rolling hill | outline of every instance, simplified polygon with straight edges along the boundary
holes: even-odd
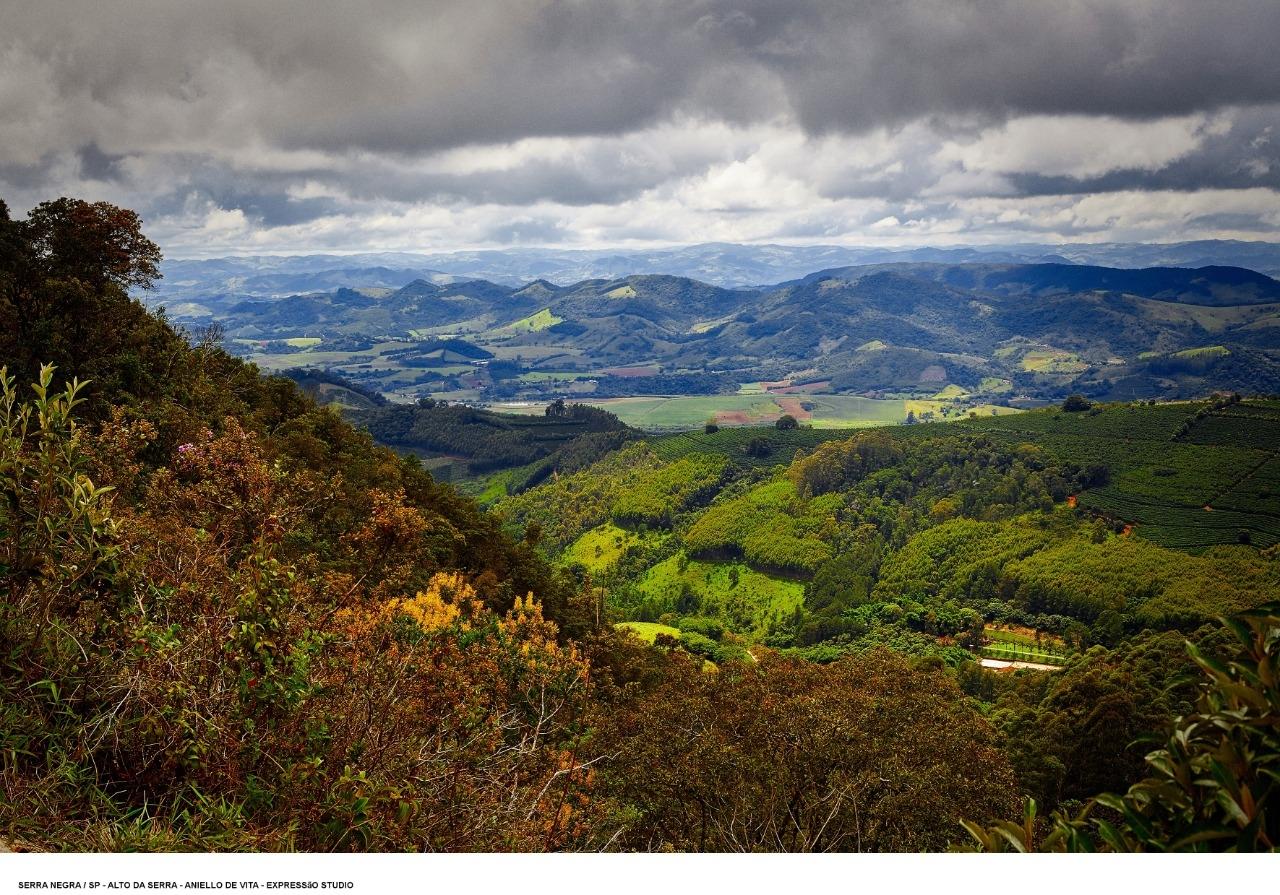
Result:
[[[1073,391],[1100,398],[1193,397],[1221,389],[1263,394],[1280,390],[1280,282],[1254,271],[1231,267],[1121,269],[1067,264],[892,263],[828,269],[770,287],[732,290],[677,276],[648,274],[582,281],[565,287],[539,279],[517,288],[484,280],[447,282],[418,278],[394,290],[338,288],[332,291],[240,301],[213,316],[241,353],[280,369],[290,366],[329,368],[399,400],[431,396],[474,402],[636,394],[715,394],[752,381],[815,393],[928,397],[945,390],[980,401],[1056,400]],[[455,357],[458,367],[439,376],[407,375],[395,358],[412,356],[417,342],[461,338],[488,356]],[[319,343],[299,348],[303,336]]]

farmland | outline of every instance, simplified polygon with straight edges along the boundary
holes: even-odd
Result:
[[[549,309],[544,308],[532,315],[509,324],[501,329],[495,331],[495,335],[513,334],[523,332],[538,332],[562,322],[562,318],[555,316]]]
[[[805,425],[818,429],[845,429],[895,425],[906,421],[909,413],[918,419],[928,414],[941,419],[962,418],[972,409],[945,399],[877,399],[846,395],[769,393],[762,389],[731,395],[692,396],[644,396],[596,399],[585,396],[576,400],[611,412],[628,425],[651,432],[701,429],[708,421],[724,427],[757,426],[771,424],[784,414],[789,414]],[[491,405],[495,410],[508,413],[542,413],[546,405],[540,401]],[[983,405],[972,410],[987,415],[1016,413],[1012,408]],[[582,374],[525,374],[532,376],[574,378]],[[952,391],[950,398],[959,397]]]
[[[983,633],[983,643],[980,650],[982,656],[1002,660],[1029,662],[1061,666],[1068,660],[1072,651],[1064,641],[1057,637],[1031,629],[1014,629],[996,626],[985,626]]]
[[[972,426],[1009,440],[1023,439],[1078,464],[1106,466],[1109,481],[1079,495],[1079,505],[1133,525],[1138,536],[1175,548],[1197,548],[1248,541],[1264,547],[1280,542],[1280,477],[1280,412],[1275,402],[1248,400],[1225,407],[1190,402],[1147,407],[1109,405],[1095,413],[1042,412],[1015,417],[972,421]]]
[[[616,564],[628,548],[640,544],[643,539],[638,533],[609,522],[584,533],[566,549],[562,556],[564,562],[580,564],[593,574],[599,574],[607,571]]]

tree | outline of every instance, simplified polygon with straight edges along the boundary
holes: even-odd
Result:
[[[946,671],[916,669],[889,650],[882,649],[825,666],[763,654],[757,664],[722,666],[719,674],[705,674],[697,664],[674,655],[660,687],[616,706],[601,720],[601,746],[618,758],[602,767],[607,783],[635,816],[616,844],[624,849],[712,851],[907,851],[944,848],[960,834],[951,825],[968,810],[991,815],[1013,804],[1014,779],[988,725],[968,704]]]
[[[795,417],[790,414],[784,414],[774,423],[777,429],[785,431],[798,429],[799,425]]]
[[[1079,412],[1089,410],[1092,405],[1088,400],[1081,395],[1074,394],[1067,397],[1061,406],[1063,411],[1070,412]]]
[[[103,202],[93,203],[64,198],[38,205],[25,221],[7,221],[7,211],[0,219],[0,360],[20,377],[34,377],[42,364],[55,363],[62,375],[95,381],[86,394],[89,411],[95,415],[107,412],[95,393],[121,385],[135,395],[156,390],[158,378],[171,375],[174,353],[181,339],[127,294],[131,287],[149,288],[159,274],[160,250],[141,232],[141,221],[135,213]]]
[[[1148,776],[1121,795],[1096,795],[1075,817],[1057,811],[1047,822],[1038,820],[1035,800],[1028,800],[1021,823],[1005,821],[987,828],[967,821],[964,825],[981,850],[1094,852],[1193,851],[1274,851],[1280,848],[1280,661],[1280,604],[1272,604],[1223,621],[1236,640],[1235,658],[1223,662],[1210,657],[1188,642],[1185,647],[1204,677],[1194,711],[1177,719],[1163,747],[1147,755]]]
[[[25,839],[39,849],[541,849],[574,847],[591,826],[583,726],[592,680],[571,638],[590,630],[582,581],[548,566],[532,543],[516,541],[492,515],[309,399],[288,378],[266,377],[211,343],[193,344],[125,292],[148,277],[145,245],[104,237],[99,215],[80,216],[81,202],[45,205],[31,228],[0,213],[0,403],[0,739],[4,739],[0,836]],[[66,359],[61,392],[43,358]],[[79,835],[66,821],[94,817]]]
[[[713,434],[719,431],[719,426],[714,420],[710,420],[705,423],[704,430],[705,434]]]
[[[35,262],[44,277],[52,279],[77,279],[95,289],[101,289],[109,283],[124,289],[135,287],[149,289],[161,275],[158,268],[161,257],[160,248],[142,233],[141,220],[135,212],[103,202],[91,203],[75,199],[61,198],[42,203],[30,212],[23,228]]]

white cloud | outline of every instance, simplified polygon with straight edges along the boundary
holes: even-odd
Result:
[[[976,140],[947,142],[937,154],[941,160],[958,163],[967,171],[1005,173],[1030,173],[1045,176],[1094,177],[1120,170],[1157,170],[1197,149],[1207,134],[1221,135],[1230,130],[1230,119],[1222,115],[1209,120],[1202,114],[1147,121],[1128,121],[1109,117],[1063,116],[1031,116],[1014,119],[981,133]]]

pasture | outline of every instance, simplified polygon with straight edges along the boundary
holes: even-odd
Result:
[[[580,564],[593,574],[601,574],[617,563],[628,549],[642,542],[642,537],[637,533],[609,522],[583,533],[577,540],[566,549],[562,556],[563,562]]]
[[[670,432],[702,429],[709,420],[723,427],[758,427],[771,425],[784,414],[789,414],[803,425],[819,429],[848,429],[895,425],[905,422],[910,412],[918,419],[928,412],[945,419],[966,417],[971,409],[945,400],[875,399],[852,395],[784,394],[747,390],[731,395],[689,396],[641,396],[597,399],[585,398],[580,402],[609,411],[630,426],[650,432]],[[512,402],[493,404],[491,409],[508,413],[542,413],[546,402]],[[973,410],[985,414],[1018,412],[1011,408],[983,405]],[[548,374],[557,377],[582,376],[587,374]]]
[[[615,629],[624,631],[650,644],[654,643],[660,633],[680,640],[682,633],[677,628],[663,624],[646,622],[632,622],[622,622],[615,625]]]

